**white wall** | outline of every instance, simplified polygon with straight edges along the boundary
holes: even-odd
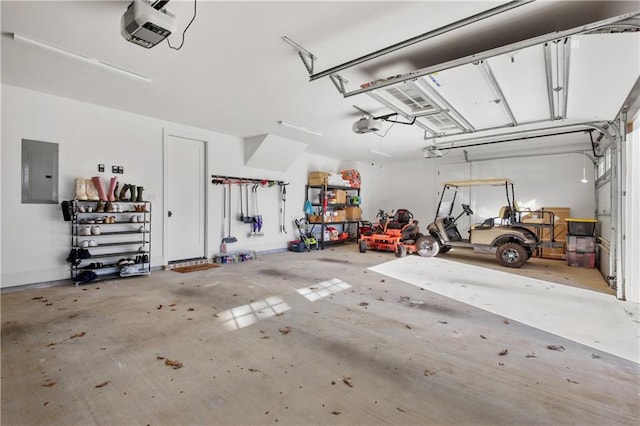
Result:
[[[1,257],[0,286],[7,287],[69,278],[69,268],[65,260],[70,247],[70,224],[63,221],[59,205],[21,204],[21,139],[33,139],[59,144],[60,201],[74,197],[73,179],[100,175],[105,183],[110,176],[111,165],[123,165],[126,173],[117,176],[122,183],[134,183],[145,187],[145,197],[153,203],[151,266],[160,266],[165,262],[162,250],[163,188],[163,129],[168,128],[199,136],[208,141],[208,173],[214,174],[282,180],[291,183],[287,188],[287,234],[281,233],[279,195],[276,187],[260,189],[260,210],[264,217],[264,238],[247,238],[248,226],[235,221],[232,226],[238,241],[228,249],[250,248],[259,251],[283,249],[288,241],[297,237],[291,220],[303,216],[304,194],[307,172],[311,170],[339,171],[340,161],[326,157],[303,153],[285,173],[244,167],[244,141],[239,138],[41,93],[7,85],[2,85],[1,207],[0,212]],[[221,239],[222,188],[208,183],[209,231],[209,256],[218,252]],[[107,172],[97,173],[98,163],[106,164]],[[239,201],[234,191],[234,202]]]
[[[581,183],[583,164],[581,154],[557,154],[552,156],[529,157],[491,160],[472,162],[449,162],[445,157],[437,159],[427,159],[421,158],[407,163],[392,163],[361,167],[366,177],[364,184],[370,190],[368,198],[364,200],[367,212],[374,216],[377,209],[391,210],[402,207],[409,208],[426,230],[426,225],[433,220],[438,201],[441,183],[446,180],[459,179],[476,179],[496,177],[507,177],[513,180],[515,185],[515,196],[521,207],[528,206],[532,208],[549,207],[570,207],[572,216],[593,218],[595,210],[593,179],[593,165],[586,161],[588,184]],[[504,189],[483,189],[471,193],[471,206],[475,213],[470,222],[475,223],[498,213],[500,208],[505,202]]]

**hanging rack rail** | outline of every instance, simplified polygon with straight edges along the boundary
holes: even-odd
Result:
[[[231,176],[221,175],[211,175],[211,183],[214,184],[248,184],[246,183],[261,184],[271,186],[278,185],[283,186],[290,184],[283,182],[285,181],[266,179],[251,178]]]

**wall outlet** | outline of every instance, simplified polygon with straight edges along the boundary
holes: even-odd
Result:
[[[98,171],[100,172],[104,172],[105,170],[105,165],[103,164],[98,164]]]

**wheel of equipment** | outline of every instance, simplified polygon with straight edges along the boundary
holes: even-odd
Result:
[[[437,255],[440,251],[440,246],[437,240],[432,236],[428,235],[420,238],[416,243],[417,252],[419,256],[426,257],[433,257]]]
[[[405,257],[407,254],[407,250],[406,246],[402,245],[403,244],[398,244],[395,253],[396,257]]]
[[[496,254],[497,259],[500,264],[505,267],[516,268],[520,268],[528,259],[528,255],[526,249],[521,245],[517,243],[513,242],[508,242],[498,247]]]
[[[367,249],[367,244],[365,240],[361,240],[359,243],[359,249],[360,253],[366,253]]]

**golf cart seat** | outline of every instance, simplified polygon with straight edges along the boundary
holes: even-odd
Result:
[[[478,230],[491,229],[495,225],[495,221],[493,217],[485,220],[481,223],[475,224],[470,226],[470,231]]]
[[[413,221],[413,214],[409,211],[405,209],[398,209],[395,214],[392,220],[388,224],[387,228],[392,229],[401,229]]]

